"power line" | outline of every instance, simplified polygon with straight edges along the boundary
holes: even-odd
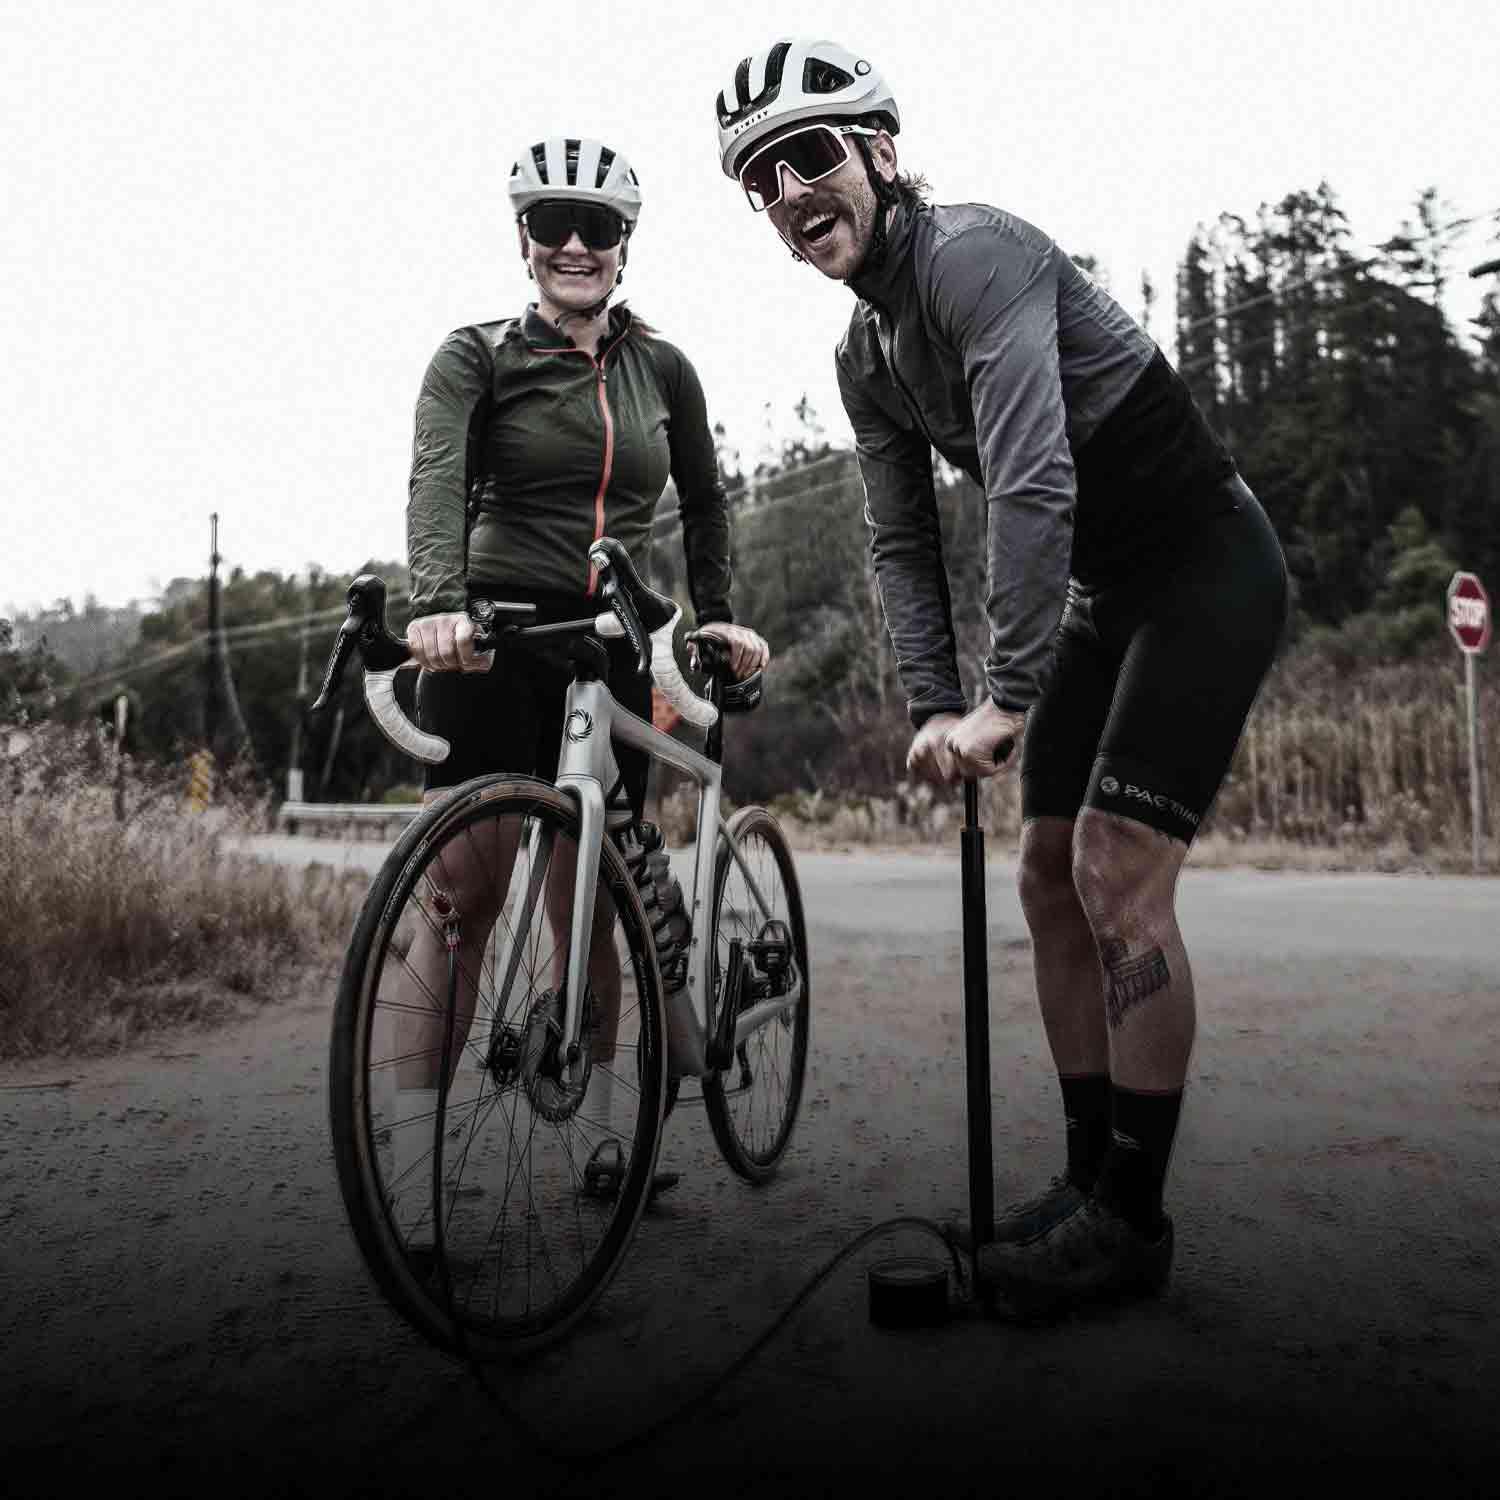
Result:
[[[753,518],[792,502],[806,502],[816,497],[845,487],[854,476],[850,476],[784,495],[776,496],[741,509],[735,514],[747,518]],[[671,536],[673,529],[681,526],[680,513],[670,513],[653,523],[652,541],[663,540]],[[843,457],[852,458],[852,453],[846,453]],[[777,476],[778,480],[787,476]]]
[[[726,497],[732,501],[746,495],[753,495],[758,488],[779,483],[786,479],[807,474],[834,464],[845,463],[854,456],[851,450],[844,449],[834,451],[820,458],[781,473],[742,483],[734,488],[726,490]],[[680,512],[665,512],[654,517],[652,524],[653,532],[659,529],[664,532],[680,522]],[[762,507],[756,504],[748,509],[752,512]]]
[[[1227,320],[1244,311],[1270,301],[1276,301],[1288,294],[1336,275],[1345,275],[1365,270],[1379,261],[1380,257],[1371,257],[1364,260],[1351,262],[1323,270],[1284,284],[1276,289],[1253,297],[1179,326],[1178,337],[1201,327]]]
[[[1328,321],[1355,313],[1384,300],[1378,296],[1372,296],[1356,302],[1322,309],[1324,320]],[[1215,351],[1177,365],[1178,373],[1184,376],[1224,362],[1223,357]],[[1249,351],[1273,345],[1279,335],[1274,333],[1235,346],[1232,352],[1236,358]],[[1298,329],[1306,329],[1310,326],[1306,321],[1281,331],[1289,337]]]
[[[1178,326],[1178,337],[1195,329],[1230,318],[1245,310],[1276,299],[1330,277],[1360,272],[1385,261],[1388,257],[1377,255],[1354,260],[1315,272],[1307,276],[1284,284],[1278,288]],[[1458,219],[1438,227],[1434,232],[1441,234],[1450,230],[1500,216],[1500,206],[1487,212]]]
[[[20,703],[44,699],[50,691],[61,697],[83,695],[99,687],[111,685],[165,669],[210,644],[213,633],[204,630],[139,661],[121,665],[48,691],[38,690],[16,696]],[[342,619],[348,606],[342,603],[318,611],[296,613],[221,629],[220,638],[246,651],[281,644],[276,638],[294,630]],[[828,482],[768,499],[746,508],[741,513],[753,517],[794,502],[804,503],[846,487],[852,474]],[[776,484],[837,465],[847,465],[856,457],[851,450],[840,450],[755,483],[759,485]],[[681,525],[680,512],[657,517],[653,523],[653,539]],[[410,591],[399,590],[387,595],[389,605],[407,603]],[[756,486],[749,484],[729,493],[733,496],[749,493]]]

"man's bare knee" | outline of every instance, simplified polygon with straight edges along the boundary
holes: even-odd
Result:
[[[1096,938],[1131,935],[1135,929],[1153,930],[1172,918],[1176,880],[1187,851],[1180,842],[1145,825],[1116,815],[1087,810],[1077,824],[1072,853],[1072,881]]]
[[[1074,914],[1078,907],[1078,896],[1074,886],[1072,849],[1074,825],[1072,821],[1060,818],[1039,818],[1025,823],[1022,833],[1018,885],[1023,912],[1033,932],[1062,917]]]

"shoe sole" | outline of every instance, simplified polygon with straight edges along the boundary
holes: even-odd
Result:
[[[1076,1310],[1158,1298],[1164,1294],[1170,1282],[1170,1263],[1164,1271],[1143,1271],[1135,1276],[1094,1286],[1080,1287],[1042,1285],[1000,1272],[985,1273],[981,1268],[976,1277],[979,1293],[989,1305],[1002,1298],[1016,1318],[1025,1321],[1049,1320]]]

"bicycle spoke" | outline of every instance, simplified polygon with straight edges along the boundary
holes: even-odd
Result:
[[[383,867],[362,911],[341,991],[335,1027],[334,1114],[340,1182],[366,1258],[395,1305],[438,1343],[454,1348],[456,1317],[466,1342],[490,1352],[545,1343],[582,1315],[607,1285],[637,1226],[649,1181],[633,1167],[637,1147],[654,1155],[658,1119],[644,1113],[658,1101],[665,1071],[664,1033],[646,920],[616,845],[602,851],[583,1023],[589,1026],[585,1078],[562,1064],[555,1029],[561,1018],[573,892],[548,885],[577,859],[577,808],[553,789],[511,793],[502,781],[470,803],[428,809],[401,861]],[[618,1141],[626,1177],[607,1201],[593,1201],[591,1160],[607,1141]],[[436,1244],[435,1206],[451,1274],[435,1279],[407,1256],[406,1244]],[[434,1140],[438,1111],[420,1101],[446,1052],[452,1063],[445,1085],[441,1143]],[[448,924],[438,910],[439,891],[457,907],[460,943],[456,959],[447,952]],[[441,1152],[441,1183],[434,1194],[435,1149]]]

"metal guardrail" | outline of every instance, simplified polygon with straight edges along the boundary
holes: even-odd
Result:
[[[332,830],[357,836],[367,831],[380,835],[396,834],[422,810],[422,803],[331,804],[284,801],[277,812],[277,825],[289,833],[318,830]]]

